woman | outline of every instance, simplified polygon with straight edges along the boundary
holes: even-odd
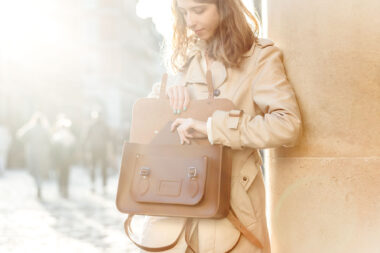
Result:
[[[215,111],[206,123],[189,118],[178,118],[172,125],[172,130],[178,132],[182,144],[189,144],[192,138],[208,138],[211,144],[221,144],[232,148],[233,152],[232,166],[231,207],[239,219],[260,241],[264,248],[260,249],[253,245],[243,236],[239,239],[239,233],[227,219],[202,219],[196,221],[192,231],[192,245],[199,252],[225,252],[233,248],[232,252],[271,252],[266,221],[265,206],[265,191],[262,173],[260,169],[261,161],[257,149],[270,148],[295,145],[301,126],[300,113],[293,90],[287,79],[283,64],[282,53],[271,41],[257,38],[258,23],[239,0],[173,0],[173,11],[175,19],[173,45],[172,66],[179,71],[174,83],[166,90],[174,113],[179,114],[187,109],[190,99],[205,99],[208,95],[205,73],[207,69],[211,70],[214,84],[214,96],[229,99],[242,111],[236,125],[229,128],[227,123],[232,116],[226,111]],[[142,243],[151,246],[165,244],[176,237],[182,225],[181,219],[147,217],[143,231]],[[185,252],[186,244],[183,237],[171,252]],[[155,85],[150,96],[158,96],[160,85]],[[252,30],[244,15],[251,18],[255,26]]]
[[[50,157],[50,141],[51,133],[48,120],[45,115],[39,112],[35,112],[31,118],[23,127],[19,129],[17,133],[17,137],[24,143],[25,149],[25,154],[26,164],[35,182],[37,190],[37,197],[39,200],[43,199],[42,189],[44,180],[46,180],[48,176],[48,170],[51,162]]]

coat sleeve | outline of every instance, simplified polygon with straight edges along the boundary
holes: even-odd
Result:
[[[160,93],[161,83],[159,82],[155,83],[154,83],[152,87],[152,89],[148,95],[146,96],[149,98],[159,98]]]
[[[287,79],[283,63],[283,57],[281,52],[276,46],[270,46],[262,49],[257,61],[257,71],[252,86],[252,101],[263,113],[253,116],[243,113],[219,111],[215,111],[212,116],[210,126],[208,132],[212,137],[211,143],[229,146],[234,149],[240,149],[245,147],[256,148],[273,148],[283,146],[294,146],[300,133],[301,127],[301,119],[299,109],[293,89]]]
[[[173,86],[182,82],[183,82],[183,73],[179,72],[181,73],[173,74],[169,74],[168,76],[166,88]],[[153,84],[152,89],[148,95],[146,96],[149,98],[159,98],[160,94],[161,84],[161,82],[157,82]]]

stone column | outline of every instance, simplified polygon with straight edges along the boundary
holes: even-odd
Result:
[[[268,0],[268,36],[283,50],[285,64],[288,76],[295,89],[302,113],[304,131],[298,147],[288,149],[279,149],[272,152],[269,165],[268,194],[270,225],[273,253],[356,253],[360,252],[371,253],[380,252],[380,17],[380,0]]]

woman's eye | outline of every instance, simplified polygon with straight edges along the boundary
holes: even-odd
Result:
[[[204,8],[196,8],[198,9],[194,9],[194,12],[197,14],[202,14],[204,12]]]
[[[179,13],[184,16],[186,15],[186,11],[181,9],[180,8]]]

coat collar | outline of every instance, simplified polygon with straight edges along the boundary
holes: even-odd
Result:
[[[207,85],[206,76],[206,69],[201,65],[205,66],[205,62],[204,53],[206,49],[206,43],[203,41],[198,41],[194,47],[191,51],[189,55],[189,64],[184,76],[184,84],[189,83],[198,83],[202,84]],[[218,61],[215,61],[211,64],[210,69],[212,73],[214,88],[218,88],[223,84],[226,79],[227,75],[227,70],[224,64]]]
[[[204,41],[198,41],[194,47],[189,53],[189,64],[187,69],[184,74],[183,84],[192,83],[199,83],[207,85],[206,76],[206,72],[202,66],[202,64],[205,65],[204,53],[207,45]],[[211,64],[210,69],[212,73],[214,88],[219,88],[225,81],[227,77],[227,69],[223,63],[219,61],[215,61]],[[250,57],[253,53],[255,48],[256,43],[242,56],[245,57]]]
[[[195,54],[190,61],[190,62],[184,77],[185,78],[184,83],[199,83],[207,85],[206,76],[206,71],[202,66],[202,61],[205,61],[204,56],[203,58],[201,54]],[[226,68],[223,63],[222,63],[218,61],[214,61],[211,65],[210,68],[212,75],[213,80],[214,88],[217,88],[223,84],[227,76],[227,72]]]

